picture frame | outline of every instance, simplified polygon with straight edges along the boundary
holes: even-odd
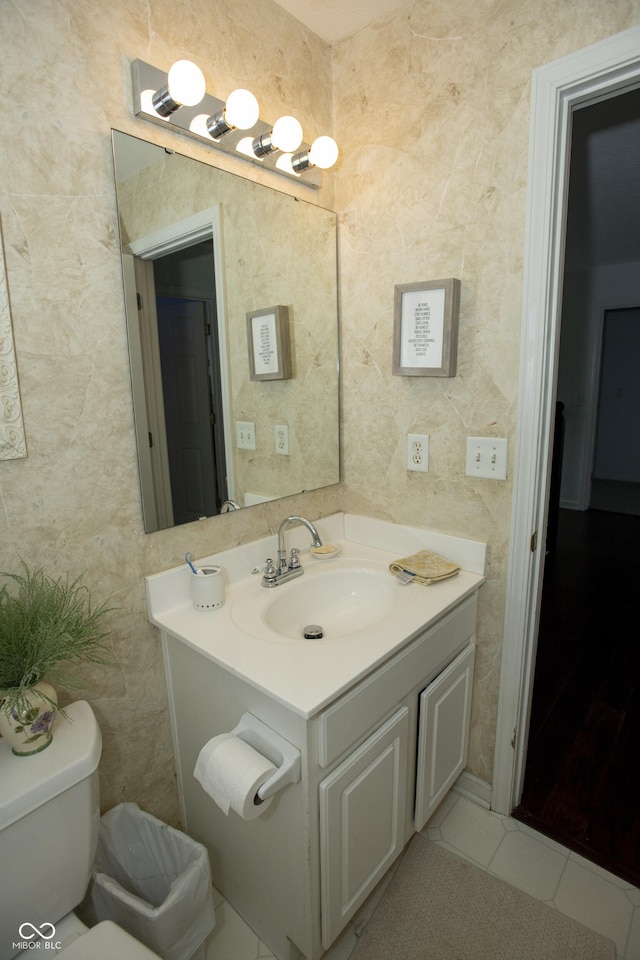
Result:
[[[460,280],[453,278],[437,280],[395,285],[394,301],[393,374],[407,376],[453,377],[456,373],[460,290]]]
[[[18,378],[18,373],[6,271],[2,233],[0,228],[0,461],[27,458],[27,451]]]
[[[246,313],[250,374],[251,381],[283,380],[292,378],[289,320],[289,308],[283,304],[256,310]]]

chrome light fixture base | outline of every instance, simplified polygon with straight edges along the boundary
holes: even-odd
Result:
[[[262,158],[272,153],[275,149],[272,142],[271,129],[269,131],[253,139],[252,144],[252,150],[257,158]]]
[[[167,73],[140,60],[132,62],[132,76],[134,113],[137,117],[185,135],[199,142],[273,172],[298,183],[317,189],[322,183],[322,170],[311,166],[298,174],[286,160],[288,155],[273,150],[256,156],[252,148],[254,142],[264,136],[266,141],[271,135],[272,125],[260,120],[249,130],[229,129],[223,120],[222,124],[216,123],[218,116],[224,116],[225,101],[205,93],[204,98],[197,106],[183,106],[164,117],[153,107],[153,100],[157,93],[167,87]],[[214,138],[208,131],[206,121],[210,121],[211,131],[219,135]],[[309,146],[303,142],[297,152],[308,150]]]

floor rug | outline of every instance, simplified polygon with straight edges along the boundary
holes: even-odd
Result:
[[[351,960],[615,960],[615,946],[608,940],[451,853],[417,834],[411,842],[381,902],[365,927]]]

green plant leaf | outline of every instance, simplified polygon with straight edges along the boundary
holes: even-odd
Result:
[[[105,618],[113,609],[105,603],[94,604],[88,589],[82,582],[82,577],[52,579],[40,568],[32,572],[23,561],[21,573],[3,573],[7,581],[0,591],[0,693],[4,698],[0,709],[9,715],[13,709],[25,709],[24,692],[46,676],[51,682],[72,687],[78,683],[68,671],[69,665],[85,661],[106,665],[113,661],[106,641]],[[53,705],[44,694],[40,698]]]

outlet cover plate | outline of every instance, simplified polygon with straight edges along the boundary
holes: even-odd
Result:
[[[429,456],[429,435],[407,434],[407,469],[411,471],[428,472]]]
[[[498,480],[506,480],[507,470],[508,440],[501,438],[467,437],[466,475]]]
[[[274,425],[275,454],[285,455],[289,455],[289,442],[288,425]]]

